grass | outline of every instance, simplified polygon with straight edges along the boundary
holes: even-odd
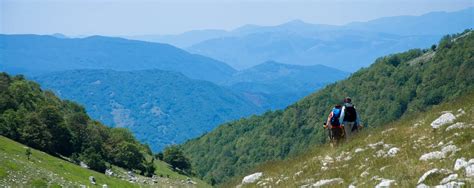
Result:
[[[86,169],[74,164],[52,156],[40,151],[31,148],[32,153],[29,161],[25,154],[26,146],[25,146],[7,138],[0,136],[0,147],[2,151],[0,154],[0,170],[1,174],[0,185],[18,186],[29,185],[33,187],[41,187],[55,184],[69,186],[75,186],[84,185],[92,187],[99,187],[106,183],[110,187],[136,187],[138,186],[116,178],[109,177],[101,173]],[[92,185],[89,180],[89,176],[94,176],[98,185]]]
[[[172,170],[171,166],[163,161],[155,160],[155,165],[156,169],[155,174],[158,176],[168,177],[172,179],[179,180],[181,181],[182,180],[186,181],[189,178],[193,181],[197,183],[197,187],[201,188],[212,187],[202,180],[198,178],[193,177],[189,177],[178,173]]]
[[[25,187],[78,187],[81,185],[85,185],[89,187],[102,187],[103,184],[107,184],[110,187],[151,187],[151,185],[132,183],[120,179],[116,177],[111,177],[79,166],[64,160],[57,158],[35,149],[31,149],[32,154],[29,161],[25,153],[26,146],[4,137],[0,135],[0,186]],[[167,164],[161,161],[154,162],[157,166],[156,174],[169,175],[170,178],[159,178],[159,183],[152,186],[154,187],[179,187],[187,185],[180,180],[185,180],[188,178],[171,170]],[[200,180],[193,178],[197,185],[192,187],[209,187],[207,184]],[[93,176],[96,180],[96,185],[91,184],[89,180],[89,176]],[[113,167],[114,172],[120,172],[125,173],[125,170],[117,167]]]
[[[462,108],[467,113],[457,118],[455,122],[462,122],[468,124],[474,124],[474,94],[469,94],[454,101],[436,106],[424,113],[417,113],[410,116],[405,116],[401,120],[369,130],[364,130],[339,147],[333,148],[328,145],[321,145],[308,149],[309,151],[301,155],[295,156],[286,160],[269,162],[257,167],[253,172],[263,172],[264,176],[257,183],[244,185],[246,187],[270,186],[275,187],[298,187],[304,185],[310,185],[322,179],[342,178],[344,182],[335,187],[347,187],[351,184],[360,187],[373,187],[381,182],[381,178],[395,180],[395,187],[415,187],[419,178],[426,172],[434,168],[443,168],[451,170],[459,175],[459,179],[463,179],[467,186],[472,185],[473,179],[465,177],[464,169],[457,171],[453,170],[455,160],[462,157],[468,160],[474,158],[474,128],[457,129],[445,131],[448,124],[437,130],[433,130],[430,125],[444,111],[451,111],[456,115],[458,109]],[[446,158],[439,160],[419,161],[420,156],[428,152],[439,151],[450,142],[461,149],[453,154],[448,154]],[[438,185],[446,175],[433,175],[426,179],[424,183],[431,186]],[[389,149],[395,147],[401,150],[393,157],[377,157],[377,151],[386,154]],[[220,186],[229,187],[240,184],[243,177],[239,176]],[[335,161],[323,166],[323,159],[327,156],[331,157]],[[384,145],[380,145],[372,149],[367,145],[383,141]],[[366,149],[361,152],[355,153],[356,148]]]

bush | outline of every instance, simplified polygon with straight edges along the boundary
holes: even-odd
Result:
[[[80,156],[79,159],[89,166],[90,169],[103,173],[104,173],[107,168],[106,163],[102,155],[100,155],[100,153],[91,148],[87,148]]]

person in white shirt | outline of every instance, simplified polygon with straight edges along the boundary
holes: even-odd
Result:
[[[352,101],[350,97],[346,97],[344,100],[344,104],[342,108],[341,115],[339,119],[340,123],[343,127],[345,132],[344,131],[344,136],[346,140],[350,138],[352,134],[358,130],[360,125],[359,118],[359,116],[354,105],[353,106]]]

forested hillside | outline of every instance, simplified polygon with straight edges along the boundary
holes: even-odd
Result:
[[[51,91],[42,91],[39,85],[20,76],[16,76],[12,77],[5,73],[0,73],[0,135],[7,137],[31,147],[53,155],[70,157],[72,161],[78,162],[81,161],[87,164],[90,168],[103,173],[107,169],[107,164],[111,164],[132,170],[133,169],[138,170],[143,174],[151,175],[154,171],[153,163],[145,158],[152,154],[148,146],[138,142],[128,130],[121,128],[109,128],[91,119],[86,113],[83,107],[71,101],[64,101],[55,96]]]
[[[225,181],[232,176],[239,175],[256,165],[268,160],[282,159],[294,154],[307,150],[309,146],[324,143],[327,137],[325,132],[322,128],[322,123],[332,106],[337,103],[341,103],[344,97],[350,96],[358,108],[363,124],[369,127],[382,126],[414,111],[424,111],[435,105],[455,98],[474,89],[474,33],[468,30],[461,34],[444,37],[437,46],[424,50],[416,49],[401,53],[378,58],[374,64],[351,75],[348,79],[332,84],[294,104],[285,109],[266,113],[261,116],[255,116],[222,125],[213,131],[209,133],[186,143],[181,146],[190,158],[197,174],[212,183],[219,183]]]
[[[179,73],[157,70],[127,71],[99,70],[73,70],[52,73],[34,77],[41,85],[56,92],[61,97],[76,101],[84,105],[91,117],[111,126],[126,128],[132,131],[139,140],[150,145],[153,151],[160,151],[166,146],[183,142],[188,139],[193,138],[211,130],[219,124],[261,112],[260,108],[231,90],[221,87],[210,82],[191,79]]]
[[[37,83],[27,80],[22,75],[12,76],[5,73],[0,73],[0,159],[0,185],[24,186],[29,185],[34,187],[45,185],[80,186],[79,184],[93,185],[88,178],[92,175],[97,179],[98,183],[105,183],[112,186],[126,186],[124,187],[151,185],[204,187],[208,186],[200,180],[190,177],[189,171],[191,167],[179,150],[167,151],[159,157],[153,155],[148,145],[139,142],[127,128],[110,128],[90,118],[83,107],[74,102],[58,98],[50,91],[43,91]],[[182,168],[183,164],[187,164],[187,168]],[[180,171],[176,169],[179,165]],[[90,169],[98,172],[91,172]]]

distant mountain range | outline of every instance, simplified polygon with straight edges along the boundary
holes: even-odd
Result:
[[[265,109],[281,109],[328,84],[341,80],[347,77],[348,73],[332,68],[321,65],[306,66],[282,64],[274,61],[269,61],[235,73],[231,78],[226,81],[223,85],[227,86],[238,93],[241,93],[255,104]]]
[[[183,33],[179,35],[148,35],[126,36],[122,36],[122,37],[130,39],[147,41],[151,42],[166,43],[171,44],[180,48],[185,48],[197,43],[210,39],[222,36],[228,35],[228,32],[224,30],[217,30],[210,29],[206,30],[195,30]]]
[[[270,59],[287,64],[312,65],[320,64],[346,71],[352,72],[362,67],[368,66],[375,58],[384,54],[388,54],[404,50],[433,44],[438,40],[439,36],[400,36],[389,34],[355,31],[336,31],[324,32],[323,31],[310,35],[304,35],[293,33],[282,33],[278,32],[260,33],[254,33],[238,37],[227,37],[208,40],[194,45],[186,49],[194,53],[200,54],[224,61],[233,67],[240,69],[244,69],[265,61]]]
[[[414,35],[445,35],[449,33],[458,32],[474,27],[474,7],[469,8],[452,12],[432,12],[418,16],[398,16],[381,18],[366,22],[356,22],[348,24],[342,27],[348,30],[354,30],[378,32],[388,33],[392,34],[405,36]]]
[[[0,66],[0,70],[13,73],[34,74],[77,69],[110,69],[126,71],[150,69],[157,69],[180,72],[191,78],[217,82],[230,77],[236,71],[225,63],[204,56],[192,54],[167,44],[162,44],[108,37],[96,36],[84,38],[65,38],[56,36],[24,35],[0,35],[0,53],[1,57]]]
[[[61,97],[77,101],[84,105],[91,116],[109,126],[130,128],[140,140],[149,144],[157,152],[167,145],[182,142],[211,130],[219,124],[253,114],[257,114],[272,109],[281,109],[310,93],[329,83],[345,78],[347,73],[323,66],[301,66],[289,65],[273,62],[267,62],[245,70],[237,71],[218,61],[198,55],[193,55],[169,45],[107,37],[68,38],[58,34],[53,36],[21,35],[1,35],[2,43],[0,47],[0,71],[6,71],[10,73],[22,73],[40,82],[44,88],[53,90]]]
[[[366,22],[356,22],[341,26],[314,24],[306,23],[300,20],[296,20],[276,26],[268,26],[246,25],[231,31],[211,30],[190,31],[180,35],[133,37],[131,38],[159,42],[164,42],[184,48],[191,52],[214,58],[225,62],[237,69],[245,69],[269,60],[273,60],[287,64],[313,65],[320,64],[351,72],[355,71],[362,67],[367,67],[379,56],[403,51],[407,49],[424,47],[437,43],[439,38],[444,34],[458,32],[474,27],[474,7],[454,12],[434,12],[418,16],[399,16],[376,19]]]
[[[205,81],[190,79],[179,73],[156,70],[128,71],[98,70],[73,70],[48,73],[32,77],[45,88],[53,90],[60,96],[66,99],[74,100],[84,105],[91,116],[107,125],[128,128],[142,141],[150,145],[154,151],[159,151],[168,145],[181,143],[188,139],[193,138],[211,130],[222,123],[255,114],[272,109],[281,109],[307,95],[328,84],[344,78],[349,74],[341,71],[323,66],[302,66],[288,65],[271,62],[267,62],[250,69],[239,72],[220,85]]]
[[[60,97],[76,101],[84,105],[89,113],[93,118],[111,126],[128,128],[143,142],[149,144],[154,151],[159,151],[168,145],[179,143],[211,130],[217,125],[225,122],[261,112],[262,110],[246,99],[231,91],[210,82],[190,79],[179,73],[156,70],[130,71],[94,70],[72,70],[46,74],[42,76],[32,77],[46,88],[54,90]]]

